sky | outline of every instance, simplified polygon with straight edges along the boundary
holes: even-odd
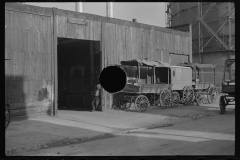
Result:
[[[165,11],[165,3],[163,2],[132,2],[114,2],[113,5],[113,14],[114,18],[130,21],[135,18],[137,19],[137,22],[156,26],[165,27],[165,16],[166,18]],[[102,16],[106,16],[106,2],[84,2],[83,4],[84,6],[83,12],[88,13]],[[61,9],[75,11],[75,3],[53,3],[47,2],[45,3],[24,3],[26,4],[44,7],[51,7],[49,8],[55,7]]]

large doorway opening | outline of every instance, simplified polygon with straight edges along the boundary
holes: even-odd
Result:
[[[91,94],[93,90],[95,85],[99,83],[99,77],[101,69],[100,62],[101,58],[100,45],[100,41],[81,40],[77,39],[63,38],[58,38],[58,44],[57,48],[58,60],[57,58],[58,64],[57,70],[58,72],[58,110],[67,110],[88,111],[92,111],[92,94]],[[99,106],[99,110],[101,110],[101,103]]]

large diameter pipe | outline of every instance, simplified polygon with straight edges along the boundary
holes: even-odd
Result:
[[[83,2],[76,2],[75,4],[75,8],[76,12],[83,12]]]
[[[107,2],[106,5],[106,10],[107,8],[106,13],[107,11],[106,15],[107,13],[107,17],[109,17],[113,18],[113,2]]]

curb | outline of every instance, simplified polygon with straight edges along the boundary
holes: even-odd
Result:
[[[22,147],[24,148],[13,149],[9,149],[5,150],[6,157],[7,156],[21,156],[21,153],[27,152],[31,152],[37,150],[45,149],[50,148],[63,146],[77,144],[84,143],[100,139],[106,139],[115,137],[116,135],[108,133],[106,133],[104,134],[99,135],[92,137],[86,137],[78,138],[66,139],[58,140],[51,142],[43,144],[42,144],[35,146],[31,146],[28,148]]]

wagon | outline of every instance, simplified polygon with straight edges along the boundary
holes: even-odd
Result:
[[[211,64],[207,64],[191,63],[181,63],[177,65],[180,66],[191,67],[192,69],[192,85],[185,88],[186,92],[187,92],[191,95],[190,96],[188,96],[192,98],[192,102],[195,100],[197,103],[197,105],[200,105],[205,102],[212,103],[214,103],[216,100],[218,93],[217,95],[217,90],[215,84],[215,65]],[[206,69],[210,70],[210,73],[209,71],[207,72],[211,74],[206,77]],[[206,81],[207,78],[211,80]],[[205,74],[205,79],[204,77]]]
[[[78,105],[82,103],[83,104],[85,108],[91,103],[91,92],[90,94],[91,88],[89,82],[90,82],[89,78],[84,78],[85,67],[83,66],[73,66],[70,71],[70,81],[69,86],[66,92],[67,101],[67,105],[71,108],[77,107]],[[74,78],[74,72],[76,76]],[[81,71],[82,72],[77,72],[77,71]],[[87,82],[89,83],[86,83]]]
[[[136,110],[140,112],[144,112],[149,106],[156,105],[158,106],[171,105],[171,100],[168,95],[170,92],[172,87],[171,80],[171,74],[170,65],[166,63],[160,61],[156,61],[140,59],[134,59],[136,60],[121,61],[119,67],[125,71],[127,78],[127,83],[124,88],[124,89],[117,93],[113,94],[113,108],[119,108],[128,109],[132,105],[134,105]]]
[[[193,91],[191,87],[192,87],[192,70],[190,67],[176,66],[171,66],[171,75],[172,87],[172,91],[173,93],[171,98],[174,105],[175,106],[176,106],[181,103],[187,105],[191,103],[194,97]]]
[[[229,102],[235,102],[235,59],[229,59],[225,61],[224,74],[222,84],[222,89],[220,99],[219,98],[220,113],[223,114],[225,113],[226,106],[229,105],[236,105]],[[228,76],[227,75],[226,71],[229,71]]]

